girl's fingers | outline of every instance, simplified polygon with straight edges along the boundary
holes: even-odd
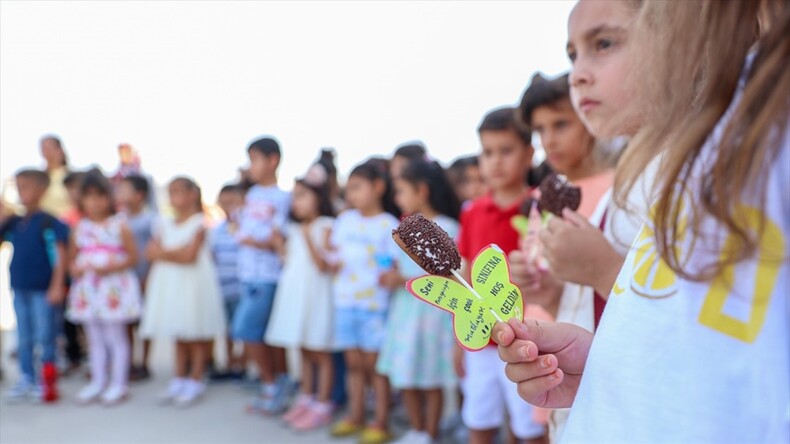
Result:
[[[556,369],[555,371],[545,376],[538,377],[517,383],[517,388],[519,396],[528,403],[541,407],[546,405],[548,398],[548,392],[561,384],[564,378],[564,372],[560,369]]]
[[[567,224],[562,218],[558,217],[551,217],[547,222],[545,230],[540,231],[546,231],[553,234],[565,227]]]
[[[538,347],[531,341],[519,339],[515,339],[507,346],[500,345],[498,348],[499,355],[501,360],[507,363],[522,363],[535,361],[538,356]]]
[[[511,344],[515,338],[515,333],[511,325],[507,323],[503,322],[496,322],[493,328],[491,337],[498,345],[506,347],[511,345]]]
[[[590,227],[592,226],[587,218],[572,210],[568,208],[564,208],[562,212],[564,219],[574,225],[578,227]]]
[[[505,373],[508,379],[516,383],[527,381],[532,379],[548,375],[557,370],[558,362],[556,356],[550,354],[548,355],[542,355],[532,362],[522,363],[508,363],[505,368]]]

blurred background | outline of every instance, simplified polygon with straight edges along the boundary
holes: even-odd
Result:
[[[573,2],[560,1],[496,2],[152,2],[148,1],[78,2],[24,2],[0,1],[0,174],[4,199],[13,202],[16,197],[9,180],[20,167],[42,165],[38,142],[41,135],[53,133],[62,139],[73,170],[97,165],[110,174],[118,165],[118,144],[129,143],[137,150],[144,170],[160,187],[176,174],[191,174],[203,188],[205,200],[211,203],[222,184],[235,179],[246,162],[246,143],[260,135],[271,134],[279,139],[284,150],[279,185],[289,190],[293,177],[302,174],[322,146],[335,147],[341,178],[357,163],[374,154],[389,154],[400,142],[423,140],[432,155],[444,163],[478,149],[476,127],[483,114],[491,108],[516,102],[535,70],[554,75],[566,70],[565,21]],[[7,286],[3,283],[0,301],[0,328],[14,328]],[[7,283],[7,252],[4,248],[0,278]]]

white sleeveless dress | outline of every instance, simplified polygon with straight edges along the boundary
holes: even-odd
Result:
[[[196,262],[189,264],[181,264],[164,261],[157,261],[151,266],[146,292],[145,307],[140,329],[143,337],[170,338],[184,340],[208,340],[224,334],[226,328],[218,277],[211,255],[208,242],[204,242],[198,254]],[[204,229],[204,214],[197,214],[178,224],[173,218],[162,218],[158,222],[154,236],[165,249],[176,249],[184,246],[191,242],[200,230]]]
[[[292,223],[288,227],[285,262],[276,293],[270,323],[267,329],[266,342],[273,345],[285,347],[301,347],[316,351],[330,351],[333,346],[333,318],[334,308],[332,296],[332,276],[319,270],[311,256],[300,224]],[[329,217],[319,217],[311,225],[309,234],[313,243],[319,250],[323,249],[327,231],[333,226],[333,219]]]

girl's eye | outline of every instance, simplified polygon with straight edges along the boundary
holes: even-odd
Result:
[[[613,40],[607,39],[600,39],[595,42],[595,46],[596,50],[601,51],[611,48],[614,44]]]
[[[567,56],[571,63],[575,62],[577,56],[575,51],[568,51]]]

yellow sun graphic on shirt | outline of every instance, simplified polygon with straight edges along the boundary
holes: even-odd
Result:
[[[661,257],[655,245],[656,241],[655,231],[649,222],[644,225],[632,248],[634,249],[632,274],[630,282],[631,290],[637,295],[648,298],[665,298],[674,295],[677,291],[677,277],[675,273]],[[677,212],[678,219],[677,230],[677,242],[673,247],[675,257],[682,257],[688,254],[692,247],[682,248],[686,245],[688,218],[686,211],[688,198],[682,200]],[[625,290],[617,284],[613,290],[618,294]],[[650,210],[651,220],[654,220],[655,206]]]

